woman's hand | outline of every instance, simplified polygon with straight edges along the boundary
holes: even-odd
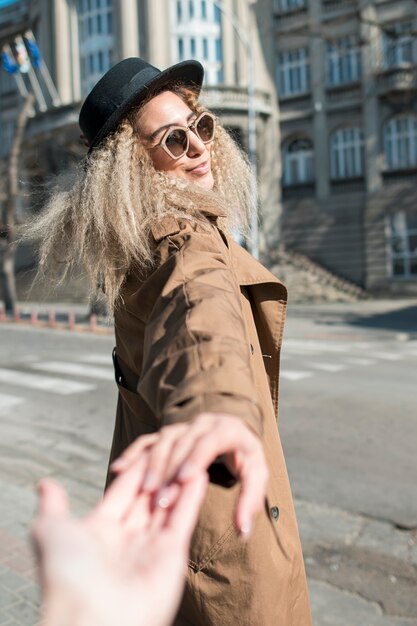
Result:
[[[47,478],[39,483],[39,512],[33,526],[33,538],[39,562],[44,599],[42,626],[113,626],[121,622],[126,626],[169,626],[179,605],[184,583],[184,575],[191,537],[207,485],[207,474],[197,473],[193,480],[177,487],[176,496],[169,508],[153,507],[150,494],[138,493],[139,481],[145,462],[146,453],[130,465],[129,469],[114,481],[105,494],[103,499],[84,520],[73,518],[69,512],[67,494],[59,484]]]
[[[146,450],[148,461],[141,478],[141,489],[146,492],[155,494],[156,500],[163,505],[169,505],[176,483],[183,484],[199,473],[208,469],[211,464],[217,460],[221,460],[232,474],[241,481],[241,493],[236,511],[235,522],[238,530],[244,537],[250,534],[255,516],[263,508],[268,476],[266,461],[261,441],[238,417],[217,413],[203,413],[190,422],[166,426],[157,433],[140,437],[126,449],[122,456],[112,464],[111,469],[117,473],[125,472]]]

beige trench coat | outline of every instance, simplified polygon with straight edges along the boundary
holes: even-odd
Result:
[[[137,437],[157,430],[163,425],[190,420],[202,411],[218,411],[238,416],[262,439],[270,473],[265,509],[258,517],[251,540],[245,545],[236,535],[232,519],[240,485],[225,487],[226,473],[219,464],[211,468],[217,476],[211,483],[192,542],[185,595],[174,626],[310,626],[311,622],[303,559],[287,472],[277,427],[279,359],[286,305],[286,288],[247,252],[219,230],[216,215],[210,213],[200,222],[170,216],[165,217],[153,229],[156,265],[146,275],[130,272],[123,291],[124,304],[115,313],[116,351],[116,374],[119,390],[118,408],[110,461],[114,460]]]

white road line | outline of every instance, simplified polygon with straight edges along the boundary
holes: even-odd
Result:
[[[0,382],[8,383],[20,387],[25,387],[66,395],[87,391],[95,389],[95,385],[66,380],[54,377],[49,377],[13,370],[0,368]]]
[[[6,394],[0,394],[0,410],[6,408],[10,408],[24,402],[24,398],[19,397]]]
[[[114,380],[113,369],[101,367],[95,367],[91,365],[71,362],[57,362],[53,361],[51,362],[44,362],[31,365],[32,369],[40,370],[49,372],[79,376],[105,380]]]
[[[351,357],[353,358],[348,358],[344,360],[349,364],[356,365],[369,366],[375,364],[375,360],[370,359],[366,358],[354,357],[356,358]]]
[[[336,373],[342,371],[346,369],[347,368],[343,365],[324,363],[309,363],[309,366],[315,369],[331,373]]]
[[[77,361],[80,361],[86,363],[90,363],[100,365],[105,365],[112,366],[112,359],[111,354],[106,355],[100,354],[93,354],[89,355],[85,355],[77,357]]]
[[[403,359],[403,355],[391,353],[392,352],[373,352],[369,355],[374,358],[379,359],[391,361],[398,361]]]
[[[298,371],[285,370],[280,373],[281,378],[292,381],[298,381],[312,376],[312,372]]]

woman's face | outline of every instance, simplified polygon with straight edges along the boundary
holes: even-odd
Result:
[[[170,91],[166,91],[159,94],[143,106],[139,113],[138,122],[140,137],[148,149],[156,169],[165,172],[171,176],[181,178],[200,185],[209,189],[213,188],[214,182],[211,167],[210,153],[212,143],[203,143],[191,129],[188,133],[189,141],[189,149],[184,155],[177,159],[172,158],[163,148],[157,145],[170,126],[180,126],[187,127],[195,120],[197,116],[178,95]]]

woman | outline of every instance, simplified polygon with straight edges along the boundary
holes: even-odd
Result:
[[[279,363],[287,291],[281,283],[230,238],[230,229],[245,228],[254,204],[251,175],[246,160],[213,115],[205,111],[197,101],[203,78],[203,67],[194,60],[181,63],[161,72],[140,59],[125,59],[110,70],[88,95],[80,114],[80,127],[90,146],[89,155],[65,189],[58,185],[43,215],[30,231],[42,236],[40,267],[52,257],[65,258],[64,271],[80,260],[87,269],[94,290],[99,276],[115,319],[116,345],[114,359],[119,398],[111,458],[113,472],[124,473],[139,456],[145,459],[141,489],[152,494],[155,502],[168,507],[175,501],[178,485],[203,469],[209,470],[210,484],[192,542],[185,595],[174,625],[213,626],[308,626],[311,622],[303,561],[287,473],[276,424]]]

